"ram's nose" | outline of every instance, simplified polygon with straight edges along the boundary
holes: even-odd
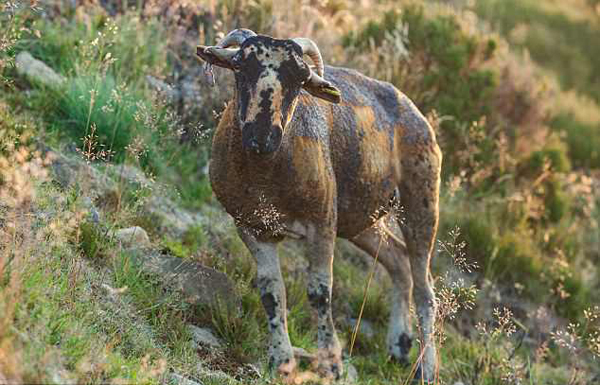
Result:
[[[272,153],[278,149],[281,143],[282,133],[283,131],[280,125],[261,126],[254,123],[248,123],[243,126],[242,133],[242,144],[245,149],[257,154],[268,154]]]

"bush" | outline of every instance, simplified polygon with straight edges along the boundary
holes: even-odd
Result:
[[[564,191],[564,187],[560,181],[556,178],[553,178],[545,184],[545,194],[544,201],[547,219],[551,222],[557,223],[571,211],[569,196]]]
[[[571,168],[569,159],[565,151],[560,148],[548,148],[536,151],[531,154],[526,164],[529,169],[534,173],[540,174],[544,169],[546,162],[549,162],[551,169],[558,172],[564,173],[570,171]]]
[[[552,126],[557,130],[565,133],[569,153],[569,157],[575,166],[589,168],[600,168],[600,125],[595,127],[578,121],[570,114],[561,114],[553,119]]]
[[[587,93],[597,101],[600,101],[600,79],[595,72],[600,66],[600,45],[592,43],[600,40],[600,29],[597,23],[571,18],[559,11],[552,11],[552,7],[539,6],[538,2],[529,0],[479,0],[475,2],[474,10],[479,16],[492,22],[503,34],[509,38],[513,46],[526,48],[534,60],[542,66],[551,70],[557,75],[564,89],[576,88],[581,92]],[[512,39],[510,34],[518,28],[523,28],[524,34],[515,34]]]

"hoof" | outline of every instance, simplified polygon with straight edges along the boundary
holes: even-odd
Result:
[[[343,372],[343,365],[341,357],[341,350],[338,355],[334,351],[326,350],[320,350],[317,355],[316,367],[316,371],[319,375],[322,378],[329,381],[332,380],[337,381],[341,379]]]
[[[317,367],[316,371],[321,378],[328,381],[337,381],[341,379],[343,371],[343,367],[341,363],[332,363],[320,362]]]
[[[286,383],[293,383],[286,380],[293,379],[296,373],[297,366],[296,361],[293,357],[284,359],[278,362],[277,362],[271,357],[269,361],[269,367],[270,371],[282,379]]]

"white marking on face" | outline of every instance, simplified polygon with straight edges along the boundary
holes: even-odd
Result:
[[[270,108],[267,115],[271,117],[271,125],[283,126],[282,115],[283,88],[277,72],[281,68],[281,63],[290,60],[290,53],[284,49],[270,49],[263,46],[259,49],[255,46],[249,46],[243,51],[246,57],[254,53],[259,62],[265,67],[260,77],[251,92],[249,103],[246,116],[246,122],[256,121],[258,116],[261,112],[266,113],[262,111],[264,100],[264,95],[269,94],[269,104]],[[294,104],[290,110],[285,125],[290,121],[296,102],[294,100]]]

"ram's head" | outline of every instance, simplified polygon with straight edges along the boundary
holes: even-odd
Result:
[[[268,36],[258,35],[247,29],[237,29],[229,33],[217,46],[197,46],[197,55],[206,62],[207,72],[213,64],[234,71],[236,83],[237,116],[242,132],[242,139],[244,147],[257,153],[264,154],[272,153],[279,147],[285,129],[293,114],[299,93],[304,89],[314,96],[338,104],[340,100],[340,91],[330,83],[324,79],[324,65],[319,49],[314,42],[306,38],[284,39],[275,39]],[[303,60],[305,54],[315,63],[313,68]]]

